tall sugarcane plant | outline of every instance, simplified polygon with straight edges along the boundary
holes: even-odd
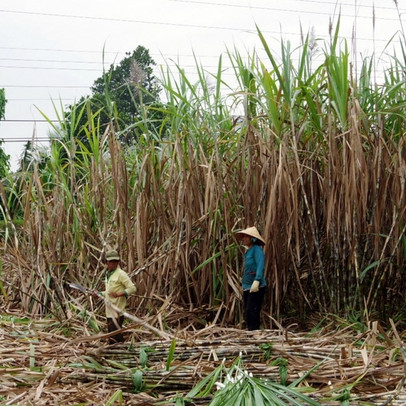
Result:
[[[114,105],[108,110],[110,125],[101,128],[98,111],[85,99],[72,108],[68,126],[64,114],[60,113],[49,155],[40,166],[36,164],[18,174],[18,180],[3,182],[2,195],[3,212],[9,216],[3,234],[3,276],[22,288],[2,297],[18,297],[24,310],[40,315],[49,308],[66,317],[66,282],[79,280],[89,288],[100,286],[104,251],[109,246],[120,249],[124,265],[136,280],[140,296],[165,296],[177,303],[189,307],[208,307],[217,323],[236,324],[241,322],[239,283],[242,265],[242,251],[236,243],[234,231],[256,224],[266,241],[268,293],[263,321],[265,327],[272,326],[271,316],[278,318],[286,314],[303,317],[311,310],[369,317],[377,311],[382,318],[403,312],[405,225],[404,78],[405,55],[395,55],[382,83],[375,81],[373,58],[363,61],[359,75],[352,71],[347,43],[340,41],[338,26],[330,41],[324,45],[323,59],[317,67],[313,58],[314,40],[309,36],[303,40],[296,65],[290,43],[282,41],[279,59],[272,51],[263,33],[257,30],[266,57],[260,59],[257,52],[246,57],[232,49],[218,59],[218,69],[208,73],[196,58],[196,76],[192,80],[180,65],[162,70],[163,103],[137,106],[142,118],[128,128],[118,128]],[[226,57],[236,79],[228,84],[223,75]],[[89,121],[81,130],[87,139],[74,137],[85,110]],[[155,302],[133,299],[146,313],[154,310]],[[138,135],[130,145],[119,142],[136,127]],[[13,229],[13,215],[23,218],[25,227]],[[12,195],[13,207],[7,207]]]

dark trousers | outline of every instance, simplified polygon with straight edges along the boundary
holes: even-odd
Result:
[[[121,329],[124,321],[124,315],[123,317],[122,315],[117,318],[107,318],[107,324],[108,332],[110,333]],[[110,343],[120,342],[124,342],[124,338],[122,334],[123,333],[117,333],[117,334],[109,338]]]
[[[258,330],[260,327],[260,316],[262,304],[265,293],[265,287],[263,287],[259,289],[259,291],[254,293],[250,293],[249,290],[243,292],[244,315],[248,330]]]

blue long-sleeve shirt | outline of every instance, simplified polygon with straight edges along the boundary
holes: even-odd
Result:
[[[249,290],[254,280],[260,281],[260,287],[266,286],[266,280],[264,275],[265,261],[265,257],[263,249],[258,245],[252,245],[246,252],[244,256],[244,270],[242,280],[242,290]]]

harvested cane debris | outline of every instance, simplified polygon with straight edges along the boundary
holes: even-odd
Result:
[[[339,331],[299,332],[286,330],[262,330],[253,332],[210,325],[200,331],[187,329],[171,332],[166,340],[163,334],[154,336],[152,331],[130,323],[125,329],[126,343],[108,345],[107,334],[83,335],[83,329],[73,323],[69,329],[69,337],[63,334],[63,326],[52,320],[21,322],[9,317],[1,317],[0,322],[0,401],[4,404],[33,404],[37,405],[56,404],[129,404],[146,405],[159,404],[172,405],[178,397],[189,396],[204,379],[220,369],[224,379],[213,382],[205,396],[201,394],[192,400],[195,405],[209,404],[216,391],[233,381],[224,378],[237,362],[253,385],[258,379],[286,386],[296,381],[301,390],[307,389],[307,396],[318,404],[339,405],[348,398],[352,405],[402,405],[406,404],[404,351],[402,338],[393,324],[391,330],[381,335],[372,330],[360,333],[350,329]]]

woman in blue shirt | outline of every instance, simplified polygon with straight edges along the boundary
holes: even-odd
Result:
[[[260,328],[260,316],[262,304],[265,293],[266,282],[264,274],[265,264],[265,255],[262,247],[266,243],[255,227],[250,227],[237,233],[236,236],[247,249],[244,258],[244,269],[242,279],[243,301],[245,321],[249,330],[256,330]]]

